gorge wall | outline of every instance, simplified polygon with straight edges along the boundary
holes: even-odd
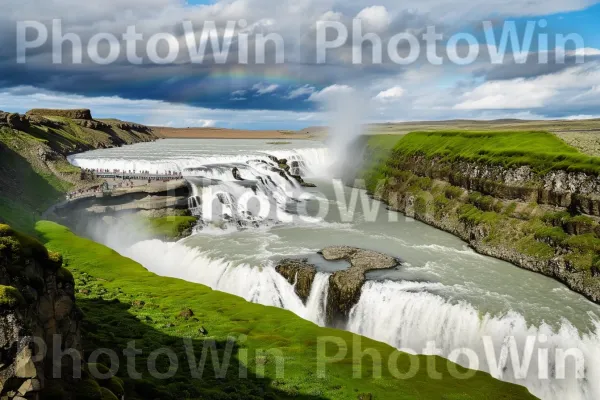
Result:
[[[418,220],[453,234],[466,241],[478,252],[510,262],[520,267],[555,278],[595,302],[600,303],[600,177],[595,173],[580,171],[570,171],[566,168],[541,171],[529,165],[504,165],[496,163],[467,160],[453,155],[433,157],[417,152],[404,152],[401,139],[396,148],[384,157],[366,167],[363,172],[369,192],[392,208]],[[376,159],[376,155],[367,151],[367,158]]]
[[[0,225],[0,398],[5,399],[38,398],[39,392],[54,385],[48,381],[53,375],[52,347],[55,340],[60,350],[69,349],[81,351],[80,324],[83,315],[75,305],[74,280],[70,272],[63,267],[63,261],[60,254],[47,251],[44,246],[35,240],[14,231],[6,225]],[[72,365],[64,364],[57,360],[59,368],[64,369],[65,382],[69,382],[68,376],[72,376]],[[31,341],[32,337],[41,339],[50,351],[41,354],[42,349]],[[58,382],[55,389],[60,392],[62,385]],[[63,361],[67,362],[71,358],[65,357]]]

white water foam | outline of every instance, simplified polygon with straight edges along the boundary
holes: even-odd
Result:
[[[472,349],[479,357],[479,369],[495,373],[488,363],[493,361],[486,354],[483,337],[490,337],[499,363],[502,349],[508,350],[510,337],[514,337],[521,357],[528,337],[537,338],[530,367],[526,376],[520,379],[509,358],[504,370],[500,369],[500,374],[493,373],[496,378],[526,386],[535,395],[543,399],[591,400],[600,398],[600,328],[600,322],[596,322],[596,333],[582,334],[565,319],[559,330],[553,330],[549,325],[529,326],[522,315],[514,312],[501,316],[482,315],[470,304],[463,302],[453,304],[425,290],[437,289],[440,283],[388,282],[367,282],[363,288],[361,297],[357,305],[352,309],[347,329],[355,333],[385,342],[397,348],[422,353],[431,340],[441,351],[441,356],[448,357],[453,350],[464,348]],[[584,367],[576,370],[572,359],[566,365],[566,379],[556,379],[557,367],[556,350],[578,349],[584,357]],[[538,363],[539,348],[548,349],[548,363]],[[548,366],[550,379],[540,379],[538,375],[544,364]],[[468,367],[466,359],[454,360]]]
[[[131,156],[117,153],[113,156],[105,156],[103,152],[93,151],[69,156],[68,159],[71,164],[85,169],[94,169],[128,171],[149,171],[154,174],[162,174],[168,171],[182,172],[186,169],[202,167],[206,165],[231,164],[241,164],[258,159],[268,160],[267,155],[271,155],[280,159],[284,158],[290,161],[301,161],[306,165],[305,175],[310,177],[319,176],[324,176],[324,172],[329,168],[329,150],[325,147],[317,147],[315,148],[303,148],[291,150],[270,150],[254,151],[245,153],[219,154],[202,154],[192,155],[172,154],[168,153],[154,159]]]

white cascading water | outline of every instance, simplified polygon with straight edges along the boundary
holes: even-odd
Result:
[[[352,309],[347,328],[351,331],[392,345],[397,348],[424,354],[428,342],[434,342],[443,357],[449,357],[452,351],[464,348],[474,350],[480,360],[477,368],[492,373],[496,378],[526,386],[535,395],[543,399],[560,399],[579,400],[600,398],[600,338],[598,334],[582,334],[566,320],[557,331],[545,324],[538,327],[528,325],[524,317],[514,312],[501,316],[481,315],[472,305],[462,302],[454,304],[437,295],[427,292],[427,289],[439,289],[440,284],[408,282],[372,282],[365,283],[359,303]],[[514,337],[521,363],[528,338],[534,345],[528,374],[519,379],[519,374],[513,368],[513,357],[504,358],[505,367],[498,370],[497,366],[502,360],[502,348],[506,352],[511,347],[510,337]],[[556,353],[576,348],[583,357],[578,369],[573,357],[567,357],[564,379],[559,379],[561,360],[557,364]],[[490,337],[496,361],[487,355],[483,337]],[[539,362],[538,356],[546,352],[538,349],[548,349],[548,361]],[[459,358],[455,362],[469,368],[468,360]],[[548,378],[544,378],[544,367],[548,368]],[[598,320],[596,327],[598,332],[600,325]]]
[[[272,155],[279,159],[286,159],[290,161],[302,161],[306,166],[305,175],[309,177],[322,176],[324,171],[329,167],[328,149],[324,147],[316,147],[312,148],[302,148],[291,150],[274,150],[256,151],[240,154],[224,154],[193,156],[188,156],[179,154],[174,156],[167,155],[156,160],[148,160],[126,157],[103,157],[100,151],[92,151],[85,153],[72,155],[67,158],[71,164],[85,169],[99,169],[111,171],[115,170],[124,171],[148,171],[154,174],[162,174],[170,171],[181,172],[189,168],[198,168],[207,165],[230,164],[243,164],[249,161],[258,159],[269,160],[267,155]]]
[[[279,274],[271,264],[263,267],[255,267],[245,264],[237,265],[222,259],[212,259],[198,249],[191,248],[178,243],[167,243],[157,240],[151,240],[138,243],[127,249],[122,251],[122,254],[140,263],[151,271],[160,275],[178,278],[197,283],[201,283],[214,289],[239,296],[251,302],[282,308],[293,312],[299,316],[323,326],[325,322],[325,309],[329,274],[318,273],[313,284],[310,295],[305,305],[299,297],[294,293],[294,286]]]

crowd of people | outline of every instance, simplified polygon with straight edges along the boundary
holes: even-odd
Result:
[[[145,184],[150,184],[154,181],[166,182],[183,178],[182,172],[169,170],[164,173],[159,173],[158,171],[154,174],[147,170],[137,171],[133,170],[123,171],[116,169],[111,170],[107,169],[81,169],[81,180],[94,180],[106,174],[114,175],[114,179],[122,179],[111,185],[106,183],[108,190],[112,190],[122,188],[132,188],[135,186],[141,186]],[[105,190],[106,186],[102,185],[98,185],[85,189],[80,189],[67,193],[66,198],[68,200],[95,195],[101,193]]]
[[[135,175],[158,176],[167,176],[177,178],[181,178],[182,174],[180,171],[170,170],[163,172],[156,171],[155,173],[150,172],[152,171],[146,170],[139,171],[133,170],[123,171],[119,169],[84,169],[83,172],[97,175],[108,174],[119,176]]]

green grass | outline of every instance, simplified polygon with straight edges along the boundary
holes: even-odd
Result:
[[[150,218],[145,221],[149,226],[150,231],[153,236],[162,237],[169,239],[177,239],[183,237],[185,232],[190,230],[197,224],[197,218],[189,216],[165,216],[167,217]]]
[[[513,166],[529,165],[538,173],[544,173],[553,170],[582,171],[595,174],[600,173],[600,157],[593,157],[582,154],[575,148],[570,146],[551,133],[534,131],[481,132],[471,131],[439,131],[435,132],[412,132],[400,138],[394,146],[394,152],[398,155],[408,156],[421,155],[431,158],[436,158],[446,161],[453,161],[462,160],[501,165],[508,167]],[[369,143],[378,146],[391,144],[393,140],[388,137],[379,137],[375,136]]]
[[[372,364],[368,356],[363,360],[364,368],[358,378],[353,378],[353,341],[360,337],[347,332],[319,327],[284,310],[248,303],[238,297],[211,290],[205,286],[155,275],[136,263],[99,244],[78,237],[62,226],[49,222],[38,222],[36,229],[50,249],[61,252],[73,275],[79,292],[77,302],[85,314],[83,329],[84,346],[87,354],[95,348],[104,347],[121,350],[132,340],[136,340],[136,347],[144,352],[136,358],[136,368],[144,374],[140,381],[126,378],[124,361],[118,375],[123,378],[127,398],[147,398],[274,399],[293,398],[309,400],[370,398],[375,399],[516,399],[534,398],[524,388],[492,379],[488,374],[472,371],[473,376],[463,380],[453,379],[448,372],[448,362],[438,357],[412,356],[398,352],[390,346],[363,338],[362,349],[376,349],[384,361],[381,378],[372,378]],[[245,340],[239,342],[227,374],[224,379],[216,379],[209,365],[202,380],[192,380],[182,345],[182,337],[190,338],[198,355],[206,340],[215,340],[218,352],[222,353],[228,337],[245,335]],[[148,376],[146,364],[149,351],[165,346],[172,348],[179,359],[180,368],[173,378],[160,381]],[[337,362],[326,365],[326,378],[317,377],[317,361],[324,361],[325,354],[317,352],[317,341],[323,337],[333,337],[349,345],[348,353]],[[414,378],[402,380],[393,377],[385,362],[395,354],[400,371],[406,371],[409,363],[420,362]],[[284,376],[277,377],[275,358],[271,353],[260,353],[260,349],[280,351],[284,359]],[[427,374],[427,364],[434,365],[442,374],[442,379],[430,379]],[[238,375],[240,364],[248,367],[248,379],[240,379]],[[331,345],[325,347],[327,355],[333,355],[338,347]],[[164,357],[158,364],[163,372],[168,366]],[[462,374],[469,371],[457,367]],[[264,368],[264,378],[259,374]]]

